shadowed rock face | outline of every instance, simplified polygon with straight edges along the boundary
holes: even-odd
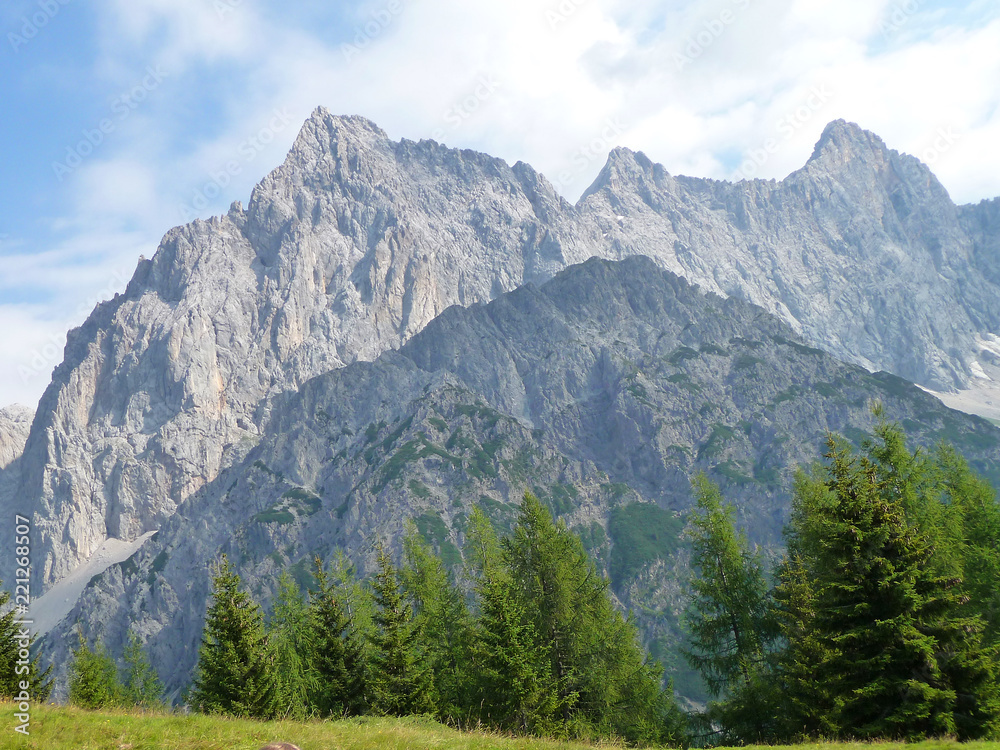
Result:
[[[344,550],[362,572],[372,570],[374,542],[385,539],[394,550],[411,520],[449,564],[457,565],[469,511],[479,504],[502,530],[511,526],[522,492],[531,489],[581,538],[612,582],[616,597],[636,614],[645,639],[684,687],[677,644],[684,564],[679,533],[691,501],[690,476],[702,470],[721,483],[753,541],[774,548],[786,518],[793,468],[816,460],[829,430],[861,443],[871,426],[870,402],[880,400],[916,443],[930,448],[940,439],[952,440],[981,473],[1000,479],[1000,431],[979,418],[953,412],[914,385],[886,373],[872,374],[807,345],[782,320],[742,300],[708,294],[642,256],[615,262],[594,259],[568,268],[540,287],[531,283],[484,305],[449,308],[398,350],[318,376],[267,401],[268,422],[255,448],[192,496],[130,560],[111,568],[85,591],[76,609],[45,641],[54,664],[66,665],[71,624],[80,622],[91,640],[99,635],[114,651],[124,647],[130,627],[147,637],[152,660],[172,691],[180,691],[194,667],[210,584],[209,563],[225,552],[249,589],[267,600],[282,568],[306,585],[313,558]]]
[[[872,134],[839,120],[828,127],[807,166],[782,181],[719,182],[672,176],[640,154],[618,149],[584,199],[572,207],[532,168],[429,142],[394,142],[367,119],[335,117],[321,108],[307,121],[285,162],[256,187],[246,209],[236,203],[227,215],[170,230],[152,259],[141,261],[125,293],[99,306],[84,326],[70,333],[65,356],[41,402],[19,466],[0,477],[0,510],[8,512],[15,499],[35,515],[35,584],[40,590],[84,561],[109,536],[131,539],[161,526],[183,501],[247,455],[269,423],[271,396],[293,391],[318,374],[397,348],[450,305],[483,302],[594,255],[615,259],[642,254],[712,291],[753,301],[787,321],[806,341],[843,358],[943,389],[967,381],[978,356],[977,336],[1000,331],[996,263],[996,205],[956,208],[930,172],[916,160],[889,150]]]

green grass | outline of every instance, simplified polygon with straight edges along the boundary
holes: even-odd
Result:
[[[490,747],[505,750],[528,750],[583,749],[595,747],[587,744],[504,736],[482,732],[459,732],[430,719],[420,718],[391,719],[366,717],[348,720],[300,722],[288,721],[264,722],[204,716],[125,712],[91,712],[71,707],[37,706],[32,708],[29,738],[16,733],[12,729],[13,706],[0,703],[4,719],[0,728],[0,749],[27,748],[50,750],[257,750],[273,741],[293,742],[303,750],[394,750],[398,748],[434,748],[438,750],[485,750]]]
[[[14,710],[12,704],[0,703],[0,750],[23,748],[42,750],[256,750],[271,742],[280,741],[294,743],[304,750],[394,750],[404,748],[433,748],[437,750],[587,750],[617,746],[506,736],[485,732],[461,732],[426,718],[364,718],[330,721],[297,722],[293,721],[263,722],[196,715],[126,712],[92,712],[70,707],[48,705],[32,706],[30,735],[25,737],[12,731]],[[951,741],[932,740],[913,744],[891,743],[813,743],[791,746],[796,750],[1000,750],[1000,742],[976,742],[961,744]]]

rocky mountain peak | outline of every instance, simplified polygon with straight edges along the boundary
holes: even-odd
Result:
[[[635,191],[650,182],[667,179],[671,176],[662,166],[653,162],[642,152],[637,152],[625,147],[615,147],[609,154],[606,164],[593,183],[581,196],[580,203],[584,202],[591,195],[604,191],[615,194],[625,191]]]
[[[998,219],[990,206],[956,219],[955,208],[920,161],[889,151],[877,137],[843,121],[830,124],[808,166],[784,181],[731,183],[674,177],[640,152],[615,148],[591,189],[572,207],[531,167],[429,141],[395,141],[362,117],[338,117],[319,107],[305,123],[285,161],[260,182],[246,208],[235,204],[226,215],[170,230],[152,260],[142,260],[126,293],[100,305],[84,326],[69,334],[65,360],[56,370],[18,465],[16,494],[10,469],[0,488],[0,512],[15,494],[33,506],[39,535],[37,577],[40,590],[70,573],[111,537],[132,540],[160,527],[181,503],[246,454],[268,426],[271,397],[296,391],[312,377],[397,349],[449,307],[487,302],[528,282],[543,283],[565,267],[596,255],[615,260],[641,254],[708,291],[752,301],[790,323],[809,343],[874,370],[886,370],[940,390],[967,382],[979,353],[976,336],[1000,332],[1000,294],[987,260]]]
[[[838,119],[828,123],[814,148],[809,162],[819,162],[827,164],[843,163],[851,160],[860,159],[869,160],[873,158],[884,161],[889,151],[882,139],[875,134],[862,128],[858,124]]]

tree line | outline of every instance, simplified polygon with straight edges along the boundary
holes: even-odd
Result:
[[[952,447],[941,445],[929,453],[908,449],[904,432],[877,407],[875,435],[857,451],[837,435],[828,437],[823,464],[797,474],[790,522],[785,531],[786,553],[769,576],[763,557],[734,526],[734,507],[725,503],[717,487],[702,476],[695,480],[697,503],[690,520],[693,578],[685,621],[689,634],[688,660],[703,675],[714,700],[698,718],[700,743],[781,743],[811,738],[915,740],[949,735],[964,740],[996,737],[1000,731],[1000,512],[992,486],[975,475]]]
[[[778,561],[767,558],[736,528],[735,510],[703,474],[693,480],[696,501],[686,531],[692,554],[685,617],[687,661],[702,675],[713,699],[704,710],[684,714],[638,639],[635,625],[614,607],[607,583],[577,537],[527,493],[511,533],[501,536],[481,509],[475,508],[467,525],[460,582],[413,527],[405,536],[399,566],[379,544],[374,576],[360,581],[341,553],[331,561],[314,560],[313,585],[304,593],[287,572],[281,576],[269,618],[246,590],[224,555],[217,564],[193,684],[182,700],[197,711],[262,718],[427,714],[451,724],[558,737],[615,738],[634,745],[783,743],[812,738],[909,740],[949,735],[965,740],[1000,736],[1000,510],[992,486],[974,474],[956,450],[943,444],[929,452],[907,448],[905,433],[876,406],[874,437],[857,450],[837,435],[828,436],[823,462],[796,474],[785,552]],[[121,671],[100,644],[91,651],[81,639],[71,671],[70,701],[92,707],[129,703],[156,705],[163,690],[133,634]]]
[[[218,564],[189,704],[198,711],[259,717],[339,717],[369,713],[394,716],[429,714],[456,725],[549,736],[616,737],[633,744],[679,744],[685,723],[669,689],[661,686],[661,670],[642,649],[635,626],[613,606],[606,579],[588,557],[578,537],[557,522],[534,496],[525,494],[513,533],[501,539],[482,510],[474,509],[467,528],[465,554],[471,592],[462,592],[439,558],[413,528],[405,537],[401,565],[395,566],[383,546],[376,549],[377,571],[367,586],[356,580],[342,558],[326,568],[318,558],[314,568],[315,585],[304,597],[288,575],[282,577],[269,624],[225,558]]]

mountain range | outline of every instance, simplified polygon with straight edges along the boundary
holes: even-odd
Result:
[[[725,483],[754,539],[773,545],[787,507],[789,466],[813,460],[828,428],[862,439],[869,400],[881,399],[924,445],[942,437],[955,441],[980,471],[996,477],[997,433],[987,422],[950,411],[906,381],[937,390],[965,389],[1000,376],[1000,200],[956,207],[927,167],[853,124],[837,120],[826,128],[806,166],[781,181],[724,182],[672,175],[640,153],[617,148],[590,189],[572,206],[533,168],[427,141],[392,141],[373,122],[317,110],[305,124],[285,161],[225,215],[170,230],[151,259],[141,260],[127,288],[69,334],[65,354],[33,416],[21,408],[0,411],[0,511],[34,516],[34,590],[45,591],[80,568],[111,540],[155,538],[89,588],[63,628],[75,621],[104,622],[113,644],[130,617],[142,621],[175,688],[191,665],[190,645],[207,592],[206,561],[223,549],[242,550],[241,570],[264,591],[273,567],[298,564],[314,552],[344,545],[363,566],[372,533],[397,533],[411,517],[451,556],[461,540],[460,516],[472,502],[493,503],[499,520],[522,490],[533,487],[572,525],[589,531],[624,604],[639,602],[632,590],[668,558],[659,554],[622,568],[626,545],[611,533],[635,514],[662,512],[653,523],[674,531],[689,500],[688,476],[700,467]],[[677,576],[663,571],[646,593],[676,591]],[[670,630],[653,618],[645,624],[650,638]],[[3,560],[0,578],[11,579],[10,561]]]

